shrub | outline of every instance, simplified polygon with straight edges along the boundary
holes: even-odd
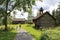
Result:
[[[43,34],[40,39],[41,40],[49,40],[49,38],[47,34]]]
[[[49,36],[45,39],[52,40],[60,40],[60,30],[52,29],[47,29],[49,30],[44,30],[42,35],[44,36],[40,37],[44,40],[45,40],[44,37]]]

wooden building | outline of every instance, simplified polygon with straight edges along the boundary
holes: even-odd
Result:
[[[56,19],[52,16],[54,15],[51,15],[47,10],[44,14],[43,11],[44,9],[41,7],[39,11],[39,16],[38,16],[33,19],[34,25],[35,23],[35,28],[39,29],[40,28],[44,28],[55,27],[56,25]]]
[[[25,18],[14,18],[13,20],[12,18],[12,23],[15,24],[24,24],[25,22]]]
[[[46,28],[51,27],[55,27],[56,23],[56,19],[48,12],[46,12],[37,17],[33,19],[33,23],[34,22],[36,28]]]

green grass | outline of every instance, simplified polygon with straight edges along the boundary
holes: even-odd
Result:
[[[0,26],[0,40],[14,40],[15,35],[16,37],[17,30],[15,30],[16,25],[9,25],[8,30],[9,31],[3,31],[4,27],[5,26]]]
[[[40,39],[43,35],[47,35],[49,38],[49,40],[60,40],[60,26],[55,28],[45,29],[41,31],[39,30],[34,29],[32,23],[31,25],[29,24],[23,24],[22,27],[24,29],[30,33],[35,39],[36,40],[40,40]]]
[[[56,27],[58,28],[48,29],[44,31],[43,30],[43,34],[45,34],[49,36],[49,40],[60,40],[60,27]]]
[[[35,25],[30,24],[32,25],[28,24],[23,24],[22,27],[24,29],[30,33],[34,38],[35,40],[39,40],[41,35],[41,31],[39,30],[34,29],[33,26]]]
[[[36,40],[40,40],[41,36],[45,34],[48,35],[49,39],[50,40],[60,40],[60,26],[55,28],[45,29],[41,31],[39,30],[37,30],[33,28],[34,24],[22,24],[22,29],[24,29],[30,33],[34,38]],[[16,35],[17,31],[16,29],[19,24],[18,25],[14,24],[15,25],[10,24],[9,26],[8,24],[9,31],[2,31],[3,28],[4,30],[4,26],[0,26],[0,40],[13,40]]]

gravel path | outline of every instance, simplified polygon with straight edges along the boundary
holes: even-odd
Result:
[[[34,40],[34,39],[27,31],[22,29],[18,29],[18,31],[16,37],[15,36],[14,40]]]

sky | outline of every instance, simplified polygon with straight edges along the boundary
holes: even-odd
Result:
[[[33,5],[33,9],[32,7],[33,12],[32,12],[34,16],[36,16],[38,11],[40,7],[43,7],[44,11],[49,11],[51,14],[52,10],[57,9],[57,5],[59,1],[60,3],[60,0],[43,0],[43,2],[41,2],[38,0],[36,1],[36,5]],[[23,18],[27,19],[28,15],[28,13],[26,12],[22,15],[21,16],[21,12],[17,10],[17,13],[16,18]]]
[[[60,0],[43,0],[43,2],[36,1],[36,6],[33,7],[33,9],[34,11],[38,11],[40,7],[43,7],[44,11],[49,11],[51,14],[52,10],[57,9],[57,5],[59,1],[60,3]],[[36,12],[34,12],[35,16],[36,16]]]

